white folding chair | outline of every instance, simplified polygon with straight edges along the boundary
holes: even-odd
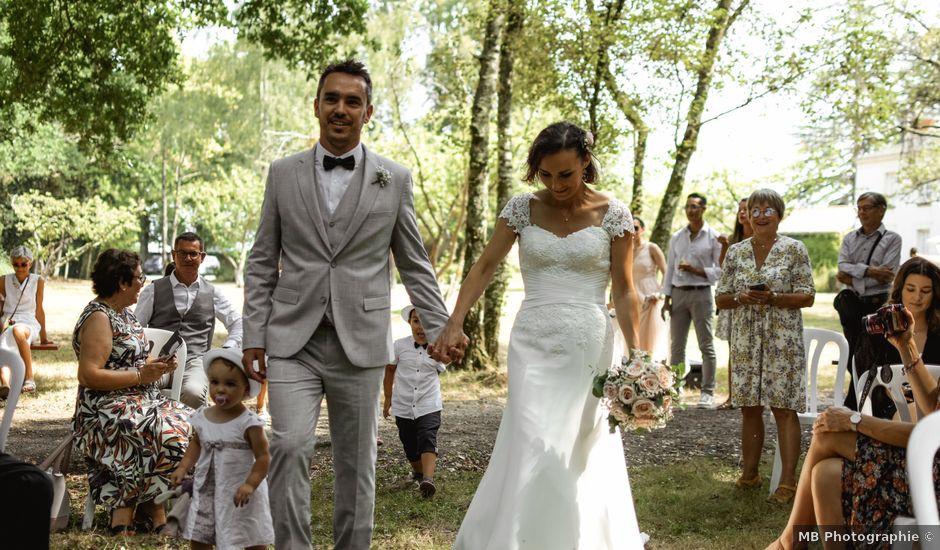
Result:
[[[936,526],[940,524],[940,519],[933,477],[933,468],[935,455],[940,445],[940,414],[930,414],[917,423],[909,439],[906,456],[907,460],[907,472],[913,508],[917,525],[921,526],[921,548],[940,548],[940,540],[936,535]],[[930,527],[934,527],[932,541],[928,543],[925,530]]]
[[[823,349],[830,343],[834,343],[838,348],[839,352],[833,402],[834,406],[841,406],[844,401],[844,383],[849,361],[849,351],[848,342],[842,334],[827,329],[811,328],[804,328],[804,352],[809,375],[807,388],[805,410],[797,412],[799,421],[801,426],[812,426],[818,415],[818,377]],[[782,463],[778,439],[776,445],[772,472],[770,482],[770,494],[774,493],[778,486],[782,471]]]
[[[906,422],[913,422],[908,404],[903,392],[902,386],[907,380],[902,371],[902,365],[879,366],[867,397],[860,412],[867,415],[872,415],[871,396],[876,387],[884,387],[889,397],[894,403],[899,415],[900,420]],[[861,374],[856,383],[859,394],[866,383],[870,372],[866,371]],[[936,379],[940,376],[940,365],[925,365],[931,376]],[[918,419],[923,418],[925,412],[918,410]]]
[[[187,352],[185,342],[183,342],[176,352],[177,367],[173,374],[171,387],[161,391],[166,395],[175,400],[179,400],[186,363]],[[155,357],[173,333],[167,330],[148,327],[144,329],[146,339],[152,343],[150,356]],[[93,524],[95,508],[95,503],[90,491],[86,498],[82,524],[82,530],[89,530]]]

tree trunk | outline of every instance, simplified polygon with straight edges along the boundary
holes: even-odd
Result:
[[[150,232],[151,222],[149,215],[145,212],[139,219],[140,228],[139,251],[140,258],[142,263],[148,259],[149,253]]]
[[[501,0],[490,0],[480,61],[479,76],[471,111],[468,181],[467,214],[462,279],[466,278],[471,268],[485,247],[487,220],[486,210],[488,195],[487,175],[490,114],[495,93],[495,82],[503,17]],[[468,312],[462,328],[471,341],[460,367],[477,370],[489,367],[489,358],[485,348],[482,305],[478,303]]]
[[[172,237],[170,242],[174,248],[177,235],[177,229],[179,221],[179,214],[181,199],[180,193],[182,177],[181,170],[182,170],[183,154],[181,154],[176,169],[174,196],[173,221],[171,226],[172,230]]]
[[[642,211],[642,195],[646,148],[649,130],[641,115],[641,106],[639,100],[621,91],[608,64],[605,69],[605,81],[617,105],[634,129],[634,149],[633,182],[631,205],[631,211],[634,216],[639,216]]]
[[[702,116],[714,74],[714,68],[722,41],[733,22],[747,6],[750,0],[742,0],[741,4],[732,13],[731,8],[732,0],[719,0],[716,9],[713,13],[715,17],[709,31],[702,60],[698,67],[696,88],[686,116],[686,127],[682,141],[677,145],[673,169],[657,217],[654,229],[650,240],[660,246],[664,252],[668,249],[672,223],[684,186],[687,171],[692,155],[696,151]]]
[[[161,230],[161,249],[160,253],[163,267],[167,265],[167,257],[168,217],[167,174],[166,150],[161,147],[161,185],[162,207]]]
[[[512,151],[512,130],[511,125],[512,103],[512,84],[517,36],[521,32],[524,16],[524,3],[509,0],[507,18],[500,51],[497,93],[497,128],[499,156],[498,160],[497,213],[501,211],[512,196],[514,167]],[[493,362],[498,362],[500,323],[505,294],[509,281],[509,273],[505,259],[500,264],[484,295],[484,331],[486,352]]]

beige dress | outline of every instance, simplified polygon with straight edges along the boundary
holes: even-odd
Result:
[[[633,270],[634,284],[641,308],[639,326],[638,330],[641,347],[648,348],[643,350],[652,354],[654,358],[665,358],[665,345],[664,341],[665,329],[665,322],[661,315],[663,301],[662,297],[654,302],[646,301],[649,296],[658,295],[661,289],[661,285],[657,276],[658,269],[652,256],[650,243],[644,242],[635,250]]]
[[[797,410],[805,406],[805,367],[802,314],[800,309],[781,308],[764,305],[748,305],[736,308],[731,318],[731,362],[734,366],[732,373],[732,401],[735,406],[767,406]],[[780,235],[759,270],[756,265],[750,238],[729,248],[715,294],[731,294],[747,290],[749,285],[764,282],[775,292],[815,294],[811,265],[806,247],[802,242]]]

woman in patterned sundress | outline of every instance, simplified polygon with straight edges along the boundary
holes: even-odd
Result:
[[[906,472],[906,445],[915,424],[858,414],[844,407],[831,407],[820,414],[814,426],[812,442],[805,460],[789,521],[782,534],[767,549],[792,549],[796,526],[843,525],[864,537],[889,533],[897,515],[914,516]],[[888,303],[903,303],[911,326],[904,332],[887,338],[895,351],[886,358],[892,364],[903,364],[918,408],[923,411],[940,410],[938,383],[926,370],[925,363],[940,363],[940,269],[923,258],[912,258],[899,267]],[[940,462],[934,460],[934,489],[940,494]],[[864,548],[889,548],[889,543],[875,543]]]
[[[138,530],[148,526],[158,533],[166,522],[165,511],[153,502],[154,497],[169,489],[169,477],[185,453],[190,431],[188,420],[190,408],[162,396],[155,383],[164,374],[176,369],[175,359],[151,360],[147,358],[149,350],[143,329],[129,308],[135,302],[145,282],[138,255],[132,252],[110,249],[98,256],[92,273],[93,289],[97,297],[85,307],[73,332],[73,347],[78,358],[79,403],[73,422],[77,445],[87,464],[89,488],[95,501],[112,508],[111,534],[134,534],[134,510],[138,507]]]
[[[777,504],[787,504],[796,492],[796,467],[800,451],[800,426],[796,411],[802,407],[805,399],[805,364],[801,308],[813,306],[815,292],[809,256],[804,243],[776,233],[786,208],[782,198],[773,190],[761,189],[752,193],[748,199],[747,207],[753,231],[752,237],[730,247],[726,256],[716,292],[716,304],[719,309],[733,311],[730,361],[734,366],[732,373],[732,403],[742,410],[742,474],[735,484],[739,488],[760,487],[759,465],[764,436],[763,409],[768,405],[775,418],[782,465],[780,484],[768,500]]]

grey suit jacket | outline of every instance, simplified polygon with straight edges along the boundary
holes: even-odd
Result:
[[[360,192],[347,229],[334,247],[330,243],[314,178],[315,155],[312,149],[275,161],[270,165],[258,231],[246,266],[243,348],[264,348],[271,357],[291,357],[303,348],[324,318],[327,306],[344,351],[355,366],[374,367],[389,364],[393,358],[390,306],[390,249],[402,280],[432,342],[446,323],[447,311],[417,225],[410,172],[404,167],[363,147],[364,178],[358,189],[351,185],[347,192]]]

